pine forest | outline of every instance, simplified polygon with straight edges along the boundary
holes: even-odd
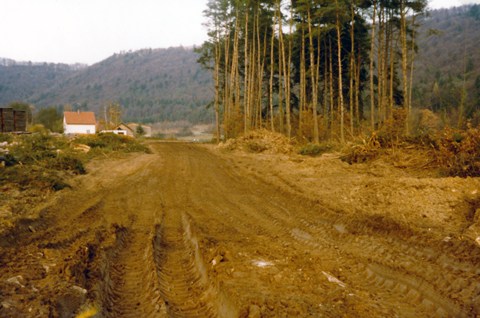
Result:
[[[478,116],[478,94],[467,93],[476,90],[467,79],[479,75],[474,68],[474,58],[469,57],[476,51],[464,40],[457,44],[465,46],[456,58],[466,58],[465,68],[455,73],[438,70],[433,72],[425,61],[430,43],[419,50],[419,43],[429,41],[436,43],[442,42],[438,29],[424,29],[424,24],[431,23],[426,0],[337,0],[333,1],[303,0],[235,1],[231,0],[210,0],[204,14],[208,18],[209,40],[196,50],[202,55],[198,61],[205,68],[211,70],[215,83],[215,107],[218,137],[223,127],[226,139],[262,127],[294,137],[299,141],[317,143],[322,139],[335,139],[342,142],[366,131],[375,131],[392,122],[403,121],[405,135],[415,132],[419,108],[428,108],[443,114],[448,123],[464,127],[472,117]],[[453,10],[468,17],[469,25],[478,23],[478,5]],[[440,55],[443,49],[434,50]],[[451,86],[446,89],[439,93],[441,88]],[[443,15],[452,11],[444,10]]]

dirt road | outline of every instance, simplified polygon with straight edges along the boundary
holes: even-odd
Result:
[[[480,317],[480,247],[470,240],[452,240],[441,238],[429,232],[407,227],[388,218],[375,218],[359,213],[353,214],[328,208],[315,198],[296,195],[253,175],[240,173],[230,161],[213,153],[204,147],[183,143],[153,143],[154,155],[142,155],[97,169],[79,180],[74,190],[66,190],[44,204],[34,218],[22,219],[0,237],[0,317]]]

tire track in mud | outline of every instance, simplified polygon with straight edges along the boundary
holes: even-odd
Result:
[[[337,250],[339,266],[354,269],[344,273],[352,287],[373,291],[379,299],[379,303],[397,312],[400,305],[402,309],[401,315],[407,317],[470,317],[478,311],[480,292],[478,255],[479,249],[474,246],[470,248],[455,248],[446,242],[443,249],[432,249],[432,242],[426,238],[413,236],[406,240],[389,229],[374,229],[370,221],[346,220],[339,215],[333,215],[308,206],[309,202],[299,203],[298,198],[294,198],[294,203],[285,201],[281,194],[272,196],[262,183],[247,187],[240,185],[238,177],[218,169],[205,174],[219,176],[214,185],[230,184],[229,199],[223,197],[221,205],[207,204],[209,210],[218,214],[225,224],[235,228],[240,226],[261,235],[268,233],[271,238],[280,237],[281,241],[287,244],[294,240],[310,250]],[[224,187],[219,186],[217,191],[212,189],[195,194],[202,198],[195,203],[208,202],[212,196],[221,197]],[[287,207],[296,206],[296,210],[291,212]],[[252,183],[240,179],[240,183],[248,184]],[[260,196],[267,203],[262,206]],[[319,213],[313,216],[312,210]],[[196,181],[201,181],[201,175]],[[231,199],[236,197],[235,203]],[[470,253],[471,257],[465,256]]]
[[[144,243],[153,241],[153,234],[140,232],[120,227],[116,231],[116,237],[114,245],[106,249],[99,264],[101,278],[97,283],[95,290],[97,307],[102,308],[103,317],[167,317],[165,304],[160,294],[160,287],[155,272],[153,245]]]
[[[453,296],[450,289],[451,279],[445,277],[444,268],[430,264],[426,269],[419,264],[425,263],[426,255],[417,248],[412,254],[411,242],[404,246],[403,253],[398,253],[399,248],[394,244],[384,244],[388,242],[398,242],[390,238],[378,237],[371,231],[361,231],[364,225],[361,221],[356,223],[356,235],[351,235],[348,229],[353,225],[338,219],[322,219],[318,216],[307,221],[300,216],[295,216],[279,203],[275,202],[272,198],[268,198],[269,203],[284,211],[283,215],[273,212],[266,216],[297,241],[315,249],[335,249],[339,251],[338,264],[343,267],[353,266],[351,260],[359,260],[355,267],[359,270],[356,274],[347,271],[343,274],[353,283],[353,288],[358,287],[370,286],[370,290],[375,291],[376,295],[381,298],[381,303],[387,307],[397,308],[397,304],[401,304],[402,314],[407,317],[418,317],[419,315],[429,317],[467,317],[476,313],[470,312],[477,306],[472,298],[479,292],[475,277],[470,275],[469,279],[461,278],[455,278],[456,286],[455,291],[467,293],[466,287],[470,284],[477,286],[478,290],[461,300]],[[415,263],[417,268],[421,268],[425,271],[421,274],[411,266]],[[461,287],[457,281],[464,283]]]
[[[200,254],[197,239],[192,235],[189,222],[185,214],[180,212],[171,211],[166,213],[161,224],[156,226],[156,235],[154,240],[155,260],[157,268],[157,274],[160,284],[160,293],[165,301],[169,317],[238,317],[238,312],[223,294],[208,275],[208,271]]]

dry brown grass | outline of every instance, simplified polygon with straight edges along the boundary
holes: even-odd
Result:
[[[231,150],[229,151],[238,150],[249,152],[254,152],[259,153],[263,152],[268,153],[275,153],[290,154],[294,151],[294,147],[292,145],[292,140],[290,140],[282,134],[269,131],[265,129],[254,130],[247,133],[247,134],[235,139],[230,139],[225,142],[218,145],[218,149]]]

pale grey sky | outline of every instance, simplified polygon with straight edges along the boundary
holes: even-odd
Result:
[[[93,64],[121,51],[136,50],[144,48],[167,48],[171,46],[182,46],[200,45],[207,38],[206,31],[202,24],[205,20],[202,13],[208,0],[10,0],[0,0],[0,41],[0,57],[9,58],[20,61]],[[480,0],[431,0],[430,8],[450,7],[467,3],[480,2]]]

